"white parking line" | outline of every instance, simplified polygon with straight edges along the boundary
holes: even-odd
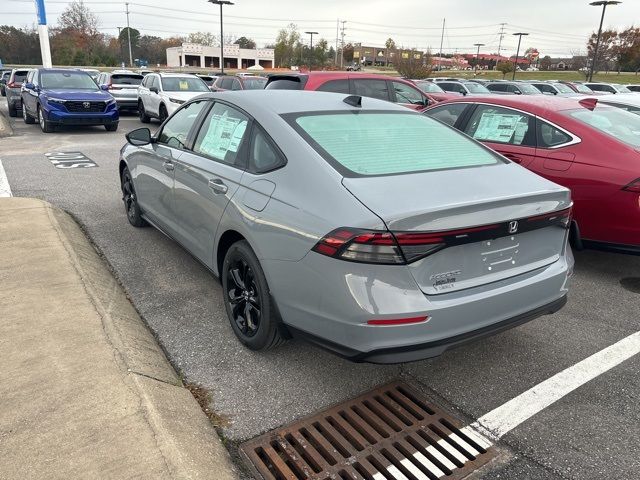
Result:
[[[526,391],[480,418],[469,426],[474,430],[495,441],[525,421],[584,384],[604,373],[628,359],[640,353],[640,331],[629,336],[564,370]]]
[[[11,197],[12,195],[11,189],[3,167],[2,161],[0,159],[0,197]]]
[[[460,430],[462,434],[484,449],[488,449],[503,436],[533,416],[586,383],[634,356],[640,353],[640,332],[637,332],[569,367],[486,414],[470,425]],[[420,463],[437,479],[446,475],[420,453],[415,452],[413,461],[405,459],[400,463],[412,473],[415,468],[414,463]],[[386,476],[379,472],[374,475],[374,480],[385,480],[389,476],[394,479],[403,480],[407,478],[394,465],[387,467]],[[449,435],[449,439],[455,442],[474,457],[481,455],[476,449],[454,432]],[[464,465],[468,460],[443,439],[437,443]],[[430,445],[430,453],[447,468],[454,471],[457,467]]]

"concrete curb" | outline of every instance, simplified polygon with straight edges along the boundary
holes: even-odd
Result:
[[[117,366],[116,371],[128,390],[127,397],[138,398],[135,408],[137,424],[149,429],[154,441],[153,454],[162,460],[161,475],[148,471],[149,478],[212,479],[228,480],[237,479],[238,475],[215,430],[189,391],[184,387],[153,336],[128,300],[125,293],[75,221],[66,213],[43,201],[16,197],[0,199],[0,241],[4,235],[2,217],[13,214],[15,218],[36,216],[38,210],[45,212],[81,283],[102,324],[101,347],[106,343]],[[49,478],[65,478],[63,472],[49,471]],[[0,478],[14,478],[2,473],[4,467],[0,467]],[[20,292],[9,294],[19,302]],[[140,472],[123,472],[137,477]],[[114,478],[107,471],[102,478]],[[22,376],[28,376],[30,371],[23,371]],[[119,458],[111,458],[111,462],[117,463]],[[4,274],[0,266],[0,280]],[[118,441],[126,441],[126,434]],[[78,300],[69,298],[69,304]],[[0,331],[5,328],[0,321]],[[4,442],[0,433],[0,445]]]
[[[1,110],[0,112],[0,137],[6,137],[11,136],[13,135],[13,131],[9,121],[7,119],[2,112]]]

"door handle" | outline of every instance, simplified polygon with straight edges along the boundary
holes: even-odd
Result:
[[[522,164],[522,157],[521,159],[518,155],[509,153],[505,153],[504,156],[516,163],[520,164],[521,162]]]
[[[211,179],[208,181],[208,185],[215,193],[220,194],[226,194],[228,190],[228,188],[226,184],[220,179]]]
[[[172,171],[174,171],[175,167],[173,163],[170,161],[165,161],[163,164],[164,169],[169,172]]]

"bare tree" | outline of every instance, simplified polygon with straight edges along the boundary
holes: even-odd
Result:
[[[82,0],[73,0],[61,15],[58,20],[59,27],[64,30],[65,29],[72,30],[88,36],[96,35],[98,31],[99,22],[97,18],[83,2]]]

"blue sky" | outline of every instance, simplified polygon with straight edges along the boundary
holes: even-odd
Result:
[[[399,45],[424,49],[430,46],[433,52],[439,51],[442,21],[446,18],[443,52],[475,52],[474,43],[486,43],[481,52],[497,52],[502,22],[504,24],[503,53],[515,53],[517,39],[511,34],[518,31],[530,32],[530,36],[523,40],[523,48],[537,47],[543,55],[562,56],[585,51],[586,37],[598,26],[601,9],[589,6],[589,0],[395,0],[330,0],[316,1],[294,0],[236,0],[236,4],[225,8],[225,32],[238,36],[244,35],[254,38],[260,46],[273,41],[278,30],[292,22],[298,25],[300,31],[314,30],[335,45],[337,19],[346,20],[345,41],[382,46],[389,36]],[[185,35],[193,31],[219,32],[218,7],[201,0],[129,0],[131,26],[139,29],[142,33],[161,36]],[[125,0],[84,0],[99,18],[101,31],[108,34],[117,34],[117,27],[126,26]],[[0,23],[24,26],[35,22],[34,0],[0,0],[2,13]],[[608,7],[604,27],[626,28],[640,19],[640,0],[626,0],[620,5]],[[45,0],[50,24],[55,25],[58,14],[64,10],[68,2],[64,0]]]

